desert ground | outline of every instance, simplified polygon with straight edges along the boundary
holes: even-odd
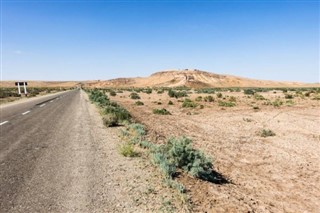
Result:
[[[164,143],[170,136],[187,136],[193,140],[193,145],[214,159],[214,170],[226,178],[227,183],[217,184],[197,179],[185,174],[180,175],[177,179],[187,188],[195,212],[317,212],[320,208],[320,189],[319,185],[320,179],[320,102],[317,94],[312,93],[307,97],[302,94],[298,95],[294,92],[287,92],[293,96],[288,100],[282,91],[271,91],[259,93],[264,99],[239,92],[221,92],[222,97],[218,99],[217,94],[196,94],[192,89],[187,97],[198,105],[193,108],[182,107],[182,103],[185,98],[169,98],[167,91],[159,95],[154,89],[152,94],[138,93],[141,99],[131,99],[129,91],[119,93],[115,96],[108,96],[113,100],[129,110],[136,122],[144,124],[148,131],[148,139],[154,143]],[[153,113],[153,109],[161,109],[166,108],[172,115],[159,115]],[[229,102],[230,98],[236,105],[232,107],[219,106],[219,101]],[[268,137],[262,137],[261,130],[270,130],[276,135]],[[205,102],[203,98],[210,95],[214,98],[214,102]],[[141,101],[145,105],[137,106],[135,101]],[[168,101],[172,101],[173,105],[168,105]],[[277,102],[282,104],[273,104]]]

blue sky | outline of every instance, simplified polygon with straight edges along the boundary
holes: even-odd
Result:
[[[147,76],[159,70],[193,68],[216,73],[234,75],[258,79],[312,82],[319,82],[319,1],[170,1],[62,1],[28,1],[2,0],[2,80],[80,80],[109,79],[121,77]]]

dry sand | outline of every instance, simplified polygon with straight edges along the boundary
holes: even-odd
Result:
[[[204,105],[204,109],[181,108],[182,103],[173,98],[169,98],[167,94],[157,94],[154,90],[151,95],[140,93],[141,99],[145,106],[134,106],[135,100],[130,99],[128,92],[118,94],[112,99],[127,108],[136,120],[146,125],[148,129],[149,139],[157,143],[163,143],[169,136],[187,136],[193,139],[195,147],[199,148],[214,159],[214,166],[215,170],[225,176],[231,183],[219,185],[195,179],[187,175],[182,175],[179,179],[187,188],[194,204],[194,211],[200,212],[318,212],[320,208],[320,189],[319,185],[320,179],[320,101],[305,98],[295,97],[293,106],[284,105],[278,108],[273,106],[264,106],[263,102],[248,98],[242,93],[223,93],[224,97],[233,95],[237,98],[237,107],[223,108],[217,105],[217,98],[214,94],[216,101],[212,103],[199,102]],[[260,93],[272,101],[280,97],[285,103],[283,92],[274,93]],[[151,109],[163,107],[170,111],[173,115],[154,115]],[[263,138],[259,134],[262,129],[271,129],[277,136]],[[206,96],[206,94],[192,94],[190,98],[194,100],[199,95]],[[259,106],[260,110],[253,110],[252,105]],[[167,105],[170,99],[175,103],[171,106]],[[161,106],[156,102],[162,102]]]

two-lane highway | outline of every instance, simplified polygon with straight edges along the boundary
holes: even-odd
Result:
[[[107,201],[100,198],[105,193],[106,187],[97,187],[95,183],[100,183],[107,175],[107,162],[99,156],[106,156],[103,152],[103,141],[100,135],[95,133],[96,123],[93,119],[85,93],[79,89],[27,102],[14,104],[3,108],[1,113],[0,158],[0,212],[95,212],[108,210],[105,206]],[[93,187],[98,189],[92,191]]]
[[[40,97],[31,98],[30,100],[22,100],[22,102],[16,102],[18,103],[13,102],[6,105],[0,106],[0,125],[3,125],[10,122],[17,117],[19,117],[21,114],[24,115],[28,113],[33,109],[36,109],[38,105],[39,106],[43,107],[44,106],[48,103],[52,103],[54,101],[64,97],[75,91],[67,91],[65,92],[60,92],[56,94],[52,94]]]

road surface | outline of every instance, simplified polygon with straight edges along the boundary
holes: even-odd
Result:
[[[22,103],[13,104],[1,108],[0,127],[0,212],[108,212],[105,196],[105,187],[101,184],[107,175],[104,168],[108,165],[102,157],[101,139],[94,131],[95,125],[86,100],[84,92],[79,90],[75,90],[40,98]]]

